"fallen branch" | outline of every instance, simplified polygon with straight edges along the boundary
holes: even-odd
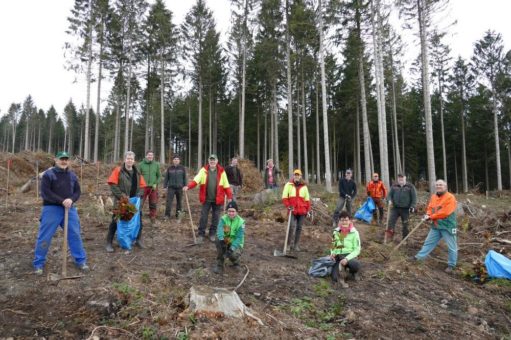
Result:
[[[511,240],[504,239],[498,238],[491,238],[490,240],[491,242],[495,242],[503,244],[511,245]]]
[[[9,309],[3,309],[2,312],[6,312],[7,311],[11,312],[15,314],[24,315],[29,315],[28,313],[21,311]]]
[[[249,269],[247,265],[244,265],[247,270],[247,271],[244,277],[240,283],[232,290],[235,291],[239,288],[240,288],[242,284],[243,284],[247,277],[249,273]]]
[[[124,332],[128,334],[132,337],[134,337],[134,334],[126,330],[120,328],[105,326],[98,326],[94,328],[91,334],[86,340],[92,340],[95,332],[99,329],[103,328],[109,330],[115,330]]]

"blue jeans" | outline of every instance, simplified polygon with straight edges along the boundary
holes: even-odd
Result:
[[[35,248],[33,265],[36,269],[44,267],[46,260],[46,256],[50,247],[52,238],[59,226],[63,228],[64,226],[64,214],[65,210],[63,206],[49,205],[44,205],[42,210],[38,235]],[[68,243],[71,254],[74,258],[76,265],[80,266],[86,263],[86,255],[80,235],[80,223],[77,211],[75,207],[69,208],[68,221]]]
[[[457,238],[455,234],[451,234],[448,230],[434,228],[430,228],[430,230],[421,250],[416,254],[415,258],[418,260],[424,260],[434,249],[440,240],[443,238],[446,243],[448,247],[448,267],[455,267],[457,262]]]

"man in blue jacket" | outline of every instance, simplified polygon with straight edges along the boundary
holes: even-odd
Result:
[[[70,251],[78,268],[85,272],[89,271],[86,255],[80,235],[80,223],[77,211],[74,203],[79,199],[81,192],[77,176],[69,169],[69,156],[67,152],[60,152],[56,154],[55,162],[55,166],[47,170],[43,175],[41,181],[41,196],[43,200],[43,206],[40,220],[39,231],[35,248],[35,254],[33,264],[36,275],[42,275],[44,266],[46,261],[46,256],[50,246],[52,238],[59,226],[64,227],[65,209],[68,209],[68,240]]]

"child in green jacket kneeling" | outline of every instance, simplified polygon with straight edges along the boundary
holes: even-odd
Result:
[[[357,273],[360,269],[360,262],[356,260],[361,250],[361,243],[359,233],[355,228],[349,214],[345,211],[342,211],[339,216],[338,226],[333,230],[332,244],[330,257],[336,261],[332,271],[332,279],[335,283],[339,281],[339,274],[341,273],[343,279],[339,282],[343,288],[347,288],[348,286],[345,281],[349,272],[351,279],[358,281],[359,279]]]
[[[227,206],[227,213],[220,220],[217,229],[217,238],[216,242],[217,252],[217,263],[212,271],[218,274],[223,274],[225,256],[232,262],[232,268],[239,271],[239,263],[244,244],[245,221],[238,215],[238,207],[235,201],[230,201]]]

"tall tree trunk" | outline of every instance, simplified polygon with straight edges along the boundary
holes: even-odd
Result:
[[[212,144],[213,146],[212,137],[212,123],[213,119],[212,108],[212,88],[210,85],[209,90],[209,94],[208,107],[209,111],[208,126],[209,126],[208,133],[208,141],[209,139],[208,148],[208,153],[211,154],[212,152]]]
[[[165,128],[164,119],[164,79],[164,62],[163,55],[160,51],[160,117],[161,121],[160,152],[160,163],[165,165],[165,135],[164,126]]]
[[[261,170],[261,154],[260,150],[261,146],[260,135],[260,108],[258,104],[257,107],[257,154],[257,169],[260,170]]]
[[[114,143],[114,152],[113,159],[115,163],[119,160],[119,156],[120,150],[119,151],[120,137],[120,103],[120,97],[119,99],[119,103],[118,103],[116,108],[115,109],[116,113],[115,122]]]
[[[24,150],[29,150],[29,128],[30,130],[29,119],[27,115],[25,130],[25,145]]]
[[[264,114],[264,139],[263,158],[264,162],[263,163],[263,169],[265,165],[267,160],[268,160],[268,129],[267,118],[268,114],[266,111]]]
[[[248,1],[246,0],[244,2],[243,32],[242,43],[242,75],[241,98],[241,111],[239,127],[239,155],[241,159],[245,158],[245,101],[246,73],[246,56],[247,34],[246,30],[248,13]]]
[[[147,83],[146,104],[145,127],[144,150],[146,151],[150,149],[150,133],[152,133],[152,130],[150,130],[150,115],[151,117],[150,108],[150,92],[149,88],[150,70],[151,65],[150,58],[148,55],[147,64]]]
[[[325,180],[326,190],[331,193],[332,191],[332,183],[330,159],[330,152],[328,126],[326,88],[325,63],[324,62],[323,29],[323,11],[322,0],[319,0],[318,6],[319,26],[319,54],[321,74],[322,101],[323,121],[324,146],[325,162]]]
[[[202,132],[203,134],[202,127],[202,79],[200,75],[199,78],[199,84],[198,82],[199,90],[199,96],[198,111],[199,109],[198,116],[198,151],[197,170],[199,170],[202,165]]]
[[[297,135],[296,133],[297,141],[297,165],[300,170],[302,168],[301,159],[301,128],[300,117],[301,119],[299,104],[300,99],[300,95],[298,89],[297,90],[297,110],[296,114],[297,116],[296,123]]]
[[[496,87],[492,86],[493,90],[492,106],[494,115],[494,121],[495,155],[496,162],[497,182],[497,191],[503,191],[502,182],[501,166],[500,153],[500,142],[499,138],[498,115],[498,110],[495,95],[495,88]]]
[[[101,101],[101,89],[102,77],[103,59],[104,41],[103,34],[104,30],[104,26],[102,23],[101,36],[99,40],[100,44],[98,72],[97,98],[96,109],[95,137],[94,142],[94,163],[98,162],[99,152],[99,133]]]
[[[309,166],[308,161],[308,153],[307,144],[308,146],[307,137],[306,112],[305,101],[305,87],[304,83],[303,68],[302,71],[302,117],[303,137],[303,141],[304,163],[304,171],[306,181],[309,181],[309,169],[308,171]]]
[[[441,131],[442,149],[443,169],[443,173],[444,181],[448,182],[447,177],[447,163],[446,152],[445,139],[444,118],[443,94],[443,86],[440,75],[439,75],[438,79],[439,93],[440,116],[441,124]]]
[[[356,122],[356,131],[355,136],[356,140],[355,145],[355,152],[356,156],[355,161],[355,168],[354,170],[355,180],[358,184],[362,183],[361,161],[360,153],[361,155],[360,140],[361,142],[360,133],[360,105],[357,101]]]
[[[454,153],[453,151],[454,157],[454,163],[455,177],[455,181],[456,193],[459,193],[458,173],[457,158],[456,153],[456,149],[454,146]]]
[[[431,193],[435,193],[436,172],[435,168],[434,145],[431,108],[429,84],[428,59],[427,38],[425,13],[425,0],[417,0],[418,16],[420,36],[422,67],[422,75],[423,95],[425,116],[426,134],[427,159],[428,165],[428,174],[429,188]]]
[[[462,143],[461,147],[462,151],[461,158],[462,156],[462,177],[463,189],[463,193],[467,193],[468,191],[468,182],[467,169],[466,146],[465,123],[464,121],[465,117],[465,107],[463,95],[463,89],[461,89],[460,96],[461,94],[462,108],[460,115],[461,130],[462,138]]]
[[[401,147],[402,153],[401,157],[402,161],[402,170],[403,174],[406,174],[405,159],[406,161],[405,154],[405,139],[404,120],[404,116],[402,113],[401,135]]]
[[[52,140],[53,128],[54,122],[53,124],[53,119],[50,119],[49,124],[49,132],[48,143],[48,147],[47,152],[50,154],[52,154]]]
[[[294,164],[293,153],[294,155],[293,140],[293,125],[292,102],[292,90],[291,67],[290,44],[289,24],[290,26],[289,5],[289,0],[286,0],[285,6],[286,14],[286,53],[287,75],[287,98],[288,120],[288,177],[291,177],[293,169]]]
[[[280,165],[279,158],[279,146],[278,125],[278,116],[277,95],[277,85],[275,81],[273,85],[272,96],[273,107],[274,127],[274,136],[275,158],[274,157],[275,164]]]
[[[192,165],[192,149],[191,130],[191,108],[189,103],[188,106],[188,163],[188,168],[191,169]]]
[[[128,152],[129,140],[129,134],[130,104],[131,106],[130,99],[131,86],[132,66],[132,54],[133,54],[131,37],[130,39],[129,48],[128,62],[128,66],[127,85],[126,104],[125,111],[125,129],[124,148],[124,152]]]
[[[90,127],[90,119],[91,99],[90,101],[91,94],[90,87],[91,89],[92,67],[92,61],[93,29],[93,19],[92,0],[89,0],[89,16],[88,39],[89,39],[87,48],[88,50],[88,55],[86,77],[87,77],[86,104],[85,121],[84,142],[83,157],[86,161],[90,159],[90,133],[89,135]]]
[[[396,96],[395,81],[394,74],[392,74],[392,109],[393,125],[392,127],[394,136],[393,137],[394,149],[396,169],[395,168],[396,175],[403,172],[401,161],[399,143],[399,138],[397,120],[397,103]],[[391,50],[391,60],[393,60],[392,54]],[[392,71],[393,69],[392,65],[391,67]]]
[[[321,184],[321,167],[320,146],[320,134],[319,113],[319,86],[317,86],[316,91],[316,145],[316,175],[317,173],[316,182],[317,184]]]
[[[508,140],[507,150],[508,162],[509,180],[509,187],[511,190],[511,139],[509,142]]]
[[[381,7],[380,0],[371,0],[371,16],[374,54],[375,74],[378,110],[378,129],[380,156],[380,169],[381,177],[386,187],[390,186],[388,163],[388,153],[387,138],[385,96],[382,49],[382,28]]]

